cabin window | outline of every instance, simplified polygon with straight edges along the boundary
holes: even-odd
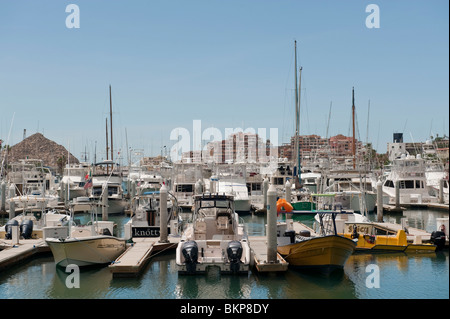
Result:
[[[412,180],[407,180],[403,181],[400,181],[400,189],[414,189],[414,181]]]
[[[415,182],[416,187],[415,185],[416,190],[417,189],[423,188],[422,185],[421,181],[417,180]]]
[[[193,192],[193,185],[189,185],[191,184],[187,185],[177,185],[176,191],[178,192],[182,192],[191,193]]]
[[[274,184],[277,185],[284,185],[284,179],[282,178],[274,178]]]
[[[118,187],[108,187],[108,194],[109,196],[113,195],[118,194]]]
[[[392,180],[386,180],[386,181],[384,185],[384,186],[394,188],[394,185]]]

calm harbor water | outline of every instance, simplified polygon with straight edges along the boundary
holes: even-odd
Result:
[[[325,277],[317,273],[308,273],[291,270],[278,274],[264,274],[253,272],[246,276],[237,276],[221,275],[213,271],[206,275],[194,276],[179,276],[176,269],[174,251],[161,253],[151,259],[141,275],[136,278],[114,278],[107,267],[80,270],[80,288],[66,288],[66,279],[70,275],[61,268],[56,268],[51,254],[37,257],[0,273],[0,299],[62,299],[66,298],[113,299],[224,299],[320,299],[449,299],[449,251],[427,254],[407,254],[401,253],[379,254],[356,254],[351,256],[345,265],[344,270]],[[402,213],[408,218],[410,226],[434,231],[436,217],[448,216],[448,212],[441,212],[426,210],[410,210]],[[248,225],[249,235],[264,235],[265,216],[248,215],[243,217]],[[369,287],[366,283],[372,272],[367,270],[369,265],[377,265],[379,270],[379,287]],[[129,217],[113,215],[110,219],[116,222],[120,231]],[[312,224],[313,216],[294,216],[307,224]],[[385,215],[385,221],[400,221],[401,215]],[[371,214],[370,219],[376,219]],[[81,219],[86,217],[77,215]]]

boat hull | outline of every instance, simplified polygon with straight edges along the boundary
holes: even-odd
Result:
[[[89,236],[91,237],[61,239],[51,238],[47,238],[46,242],[50,248],[54,257],[56,265],[62,267],[66,267],[70,264],[75,264],[81,267],[86,266],[99,265],[111,263],[113,261],[125,251],[126,245],[125,240],[110,236]]]
[[[289,266],[297,268],[304,268],[317,269],[325,273],[329,273],[336,269],[342,269],[345,263],[355,250],[356,243],[347,238],[340,236],[330,235],[332,236],[315,237],[293,244],[278,246],[278,252],[283,256],[285,260],[289,262]]]

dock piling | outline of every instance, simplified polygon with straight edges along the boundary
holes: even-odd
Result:
[[[160,238],[159,242],[162,243],[168,243],[168,230],[167,221],[168,217],[167,206],[167,199],[168,193],[167,188],[164,183],[160,189]]]
[[[267,258],[269,263],[275,263],[277,260],[277,235],[276,231],[277,231],[276,227],[277,219],[277,214],[276,203],[277,193],[274,185],[271,184],[267,192],[267,202],[268,200],[267,209]]]
[[[292,186],[290,182],[288,181],[290,180],[287,180],[285,186],[285,198],[288,203],[291,203],[291,186]]]
[[[103,184],[102,195],[102,219],[103,221],[107,221],[108,219],[108,188],[106,183]]]
[[[379,222],[383,222],[383,199],[382,182],[379,180],[376,185],[377,197],[377,221]]]

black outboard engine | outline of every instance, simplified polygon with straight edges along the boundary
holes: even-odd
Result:
[[[295,243],[295,236],[296,238],[295,230],[287,230],[286,232],[285,230],[284,236],[286,237],[290,237],[290,242],[291,244]]]
[[[107,228],[103,228],[102,231],[102,235],[112,236],[112,235],[109,229]]]
[[[192,274],[196,273],[196,266],[198,259],[198,246],[196,242],[194,241],[186,241],[182,246],[182,252],[185,259],[187,273]]]
[[[5,228],[6,235],[5,233],[5,239],[12,239],[12,226],[19,226],[19,224],[17,220],[10,220],[6,223]]]
[[[239,272],[240,264],[240,260],[242,256],[243,250],[241,242],[237,241],[231,241],[228,243],[227,252],[228,258],[230,262],[230,269],[232,273],[236,273]]]
[[[23,220],[20,225],[20,230],[21,236],[25,239],[31,239],[32,235],[33,227],[33,221],[31,220]]]
[[[446,237],[444,232],[440,231],[433,231],[431,235],[430,240],[433,244],[437,246],[437,250],[440,250],[444,248],[446,241]]]

